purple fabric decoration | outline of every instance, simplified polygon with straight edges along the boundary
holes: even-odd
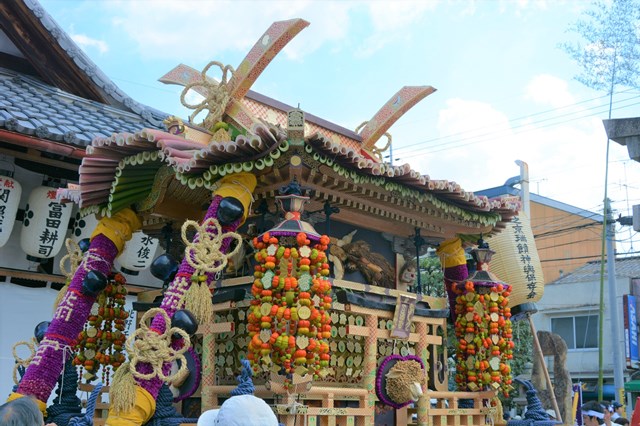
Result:
[[[457,295],[454,292],[452,286],[455,285],[455,282],[463,281],[467,279],[469,275],[468,270],[466,263],[461,265],[445,268],[444,272],[444,276],[445,286],[449,303],[450,317],[454,323],[456,318],[455,309]]]
[[[95,298],[81,293],[83,279],[90,270],[98,271],[106,275],[110,272],[115,258],[118,253],[115,244],[101,233],[92,239],[89,250],[90,256],[85,258],[75,273],[68,290],[58,307],[33,360],[27,369],[25,375],[18,388],[17,392],[23,395],[31,395],[46,403],[62,371],[65,360],[73,356],[72,352],[65,348],[75,346],[76,339],[88,318]]]
[[[196,271],[189,264],[184,258],[173,282],[168,287],[160,307],[166,312],[169,318],[172,318],[176,310],[173,301],[184,293],[177,290],[176,282],[183,276],[187,275],[190,276]],[[149,392],[155,399],[158,395],[163,383],[161,379],[156,377],[149,380],[142,380],[136,379],[137,384]],[[202,221],[203,222],[210,218],[216,218],[219,205],[223,197],[215,195]],[[161,315],[156,315],[152,321],[151,328],[163,333],[167,327]],[[227,226],[222,226],[222,233],[236,230],[242,222],[242,217]],[[137,371],[147,374],[153,371],[151,366],[145,363],[139,363],[137,366]],[[226,238],[222,243],[220,250],[224,253],[228,252],[233,238]],[[163,371],[166,376],[170,371],[171,363],[163,363]],[[214,274],[207,273],[208,282],[214,280]],[[176,347],[174,342],[171,347]]]
[[[408,401],[400,404],[393,401],[387,397],[385,388],[384,386],[386,382],[385,376],[392,367],[395,362],[413,360],[419,363],[423,371],[425,370],[424,363],[420,357],[412,355],[403,356],[399,355],[390,355],[383,360],[377,370],[376,377],[376,395],[381,402],[396,409],[402,408],[410,404],[413,401]]]

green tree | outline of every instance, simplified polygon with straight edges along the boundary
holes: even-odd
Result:
[[[591,4],[593,8],[584,12],[583,17],[569,27],[569,32],[577,33],[584,38],[584,42],[564,43],[560,45],[579,65],[581,72],[574,78],[593,90],[607,90],[611,98],[616,86],[637,87],[640,73],[640,33],[638,29],[638,23],[640,19],[640,3],[636,0],[614,0],[610,2],[597,1]]]
[[[585,42],[565,43],[560,46],[580,65],[581,73],[575,79],[595,90],[608,90],[609,106],[608,118],[611,120],[613,96],[617,86],[637,88],[640,74],[640,2],[636,0],[613,0],[609,2],[597,1],[592,4],[592,9],[585,11],[582,18],[568,28],[570,32],[575,32],[583,38]],[[603,342],[605,244],[608,226],[607,219],[608,211],[605,211],[603,223],[600,280],[599,341]],[[610,142],[607,138],[605,161],[604,204],[608,204],[608,178]],[[603,346],[599,346],[599,376],[598,381],[599,399],[602,399],[603,370]]]

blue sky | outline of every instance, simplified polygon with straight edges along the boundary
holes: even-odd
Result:
[[[43,6],[112,80],[136,100],[164,111],[185,117],[189,114],[179,103],[180,87],[162,85],[156,80],[180,62],[201,70],[212,59],[236,67],[257,39],[273,21],[301,17],[311,22],[266,69],[252,89],[351,129],[370,118],[403,85],[430,85],[438,89],[404,116],[390,130],[396,163],[406,163],[435,179],[454,180],[470,191],[501,185],[520,171],[513,161],[524,160],[529,166],[532,192],[588,210],[602,211],[606,139],[601,120],[607,117],[607,94],[589,89],[572,79],[580,71],[558,44],[578,37],[566,30],[591,3],[586,1],[470,1],[241,1],[97,1],[40,0]],[[630,161],[626,149],[612,142],[609,193],[617,212],[627,215],[631,205],[640,203],[640,164]],[[640,116],[638,89],[615,95],[613,118]],[[617,237],[623,240],[635,236],[627,231]]]

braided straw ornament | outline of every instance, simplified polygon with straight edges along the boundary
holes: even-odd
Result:
[[[226,268],[229,258],[235,255],[241,247],[242,239],[239,234],[232,232],[223,233],[219,222],[214,218],[209,218],[200,225],[196,222],[190,220],[185,222],[182,227],[182,238],[186,246],[185,251],[185,258],[187,262],[194,270],[191,279],[191,286],[187,285],[185,277],[178,278],[185,281],[182,285],[188,289],[183,298],[184,307],[194,315],[200,324],[212,322],[213,310],[211,302],[211,293],[209,289],[209,282],[215,279],[215,274],[222,271]],[[226,239],[234,239],[238,242],[233,250],[225,254],[222,248]],[[189,242],[187,234],[190,227],[194,227],[197,233],[193,242]]]
[[[13,369],[13,380],[16,385],[19,385],[20,380],[19,375],[19,367],[22,366],[25,370],[33,359],[36,353],[35,344],[35,339],[31,341],[20,341],[14,344],[12,348],[12,352],[15,362]],[[30,355],[26,358],[20,358],[17,353],[17,348],[24,345],[30,350]]]
[[[189,220],[184,223],[182,227],[182,238],[186,245],[185,253],[185,257],[190,266],[195,269],[195,275],[200,275],[204,273],[216,273],[222,271],[226,267],[229,258],[235,255],[241,247],[242,239],[240,235],[234,232],[230,232],[222,233],[222,229],[219,222],[214,218],[209,218],[200,225],[195,221]],[[231,252],[225,254],[220,250],[223,242],[226,238],[231,238],[236,239],[238,244]],[[199,235],[193,242],[189,242],[187,235],[188,228],[193,226]]]
[[[221,121],[223,115],[230,98],[228,86],[229,79],[226,74],[234,74],[234,69],[229,65],[224,66],[221,62],[215,61],[211,61],[201,72],[201,80],[190,83],[185,86],[181,94],[180,99],[182,105],[195,111],[189,117],[189,121],[193,122],[197,115],[205,109],[209,111],[201,125],[207,129],[212,129],[217,122]],[[196,104],[191,104],[186,101],[187,92],[194,87],[201,87],[206,90],[207,96],[200,102]],[[215,65],[221,69],[222,75],[221,81],[217,82],[211,79],[206,75],[210,68]]]
[[[392,137],[390,133],[386,132],[384,134],[387,138],[387,143],[381,149],[374,145],[371,149],[372,154],[374,154],[381,162],[383,159],[383,153],[387,151],[390,147],[392,142]],[[357,133],[370,121],[364,121],[355,129],[355,133]]]
[[[152,308],[143,315],[140,325],[127,340],[126,349],[130,357],[129,370],[136,379],[147,380],[157,377],[166,382],[172,381],[175,377],[184,375],[187,368],[186,360],[183,354],[188,350],[189,345],[185,344],[176,350],[171,346],[173,334],[178,334],[186,342],[190,342],[189,335],[183,330],[176,327],[168,328],[164,333],[160,334],[156,331],[149,328],[147,324],[156,315],[163,316],[166,324],[170,324],[170,320],[167,314],[161,308]],[[180,361],[180,369],[173,375],[165,375],[163,371],[163,363],[170,363],[175,360]],[[147,363],[151,365],[153,371],[147,374],[137,371],[138,363]]]
[[[76,271],[81,263],[83,258],[83,253],[78,244],[70,238],[65,239],[65,246],[67,250],[67,254],[60,259],[59,265],[61,273],[66,277],[66,283],[60,290],[57,295],[53,305],[53,310],[55,311],[67,292],[70,283],[74,276]],[[66,265],[68,262],[68,270]]]

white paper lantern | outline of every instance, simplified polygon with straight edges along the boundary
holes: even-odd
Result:
[[[56,199],[56,188],[41,186],[32,190],[25,208],[20,243],[22,250],[26,253],[29,260],[38,261],[56,256],[64,243],[73,205],[60,203]]]
[[[72,230],[70,238],[77,243],[82,240],[90,237],[99,222],[95,214],[91,214],[83,217],[81,217],[80,212],[76,212],[74,223]]]
[[[138,275],[139,271],[143,270],[149,267],[155,258],[155,254],[159,245],[159,240],[148,236],[141,231],[139,231],[132,234],[131,239],[126,242],[124,250],[118,258],[118,262],[121,266],[122,271],[130,275]]]
[[[9,176],[0,175],[0,247],[5,245],[9,239],[14,226],[16,215],[18,209],[22,191],[21,184]]]

